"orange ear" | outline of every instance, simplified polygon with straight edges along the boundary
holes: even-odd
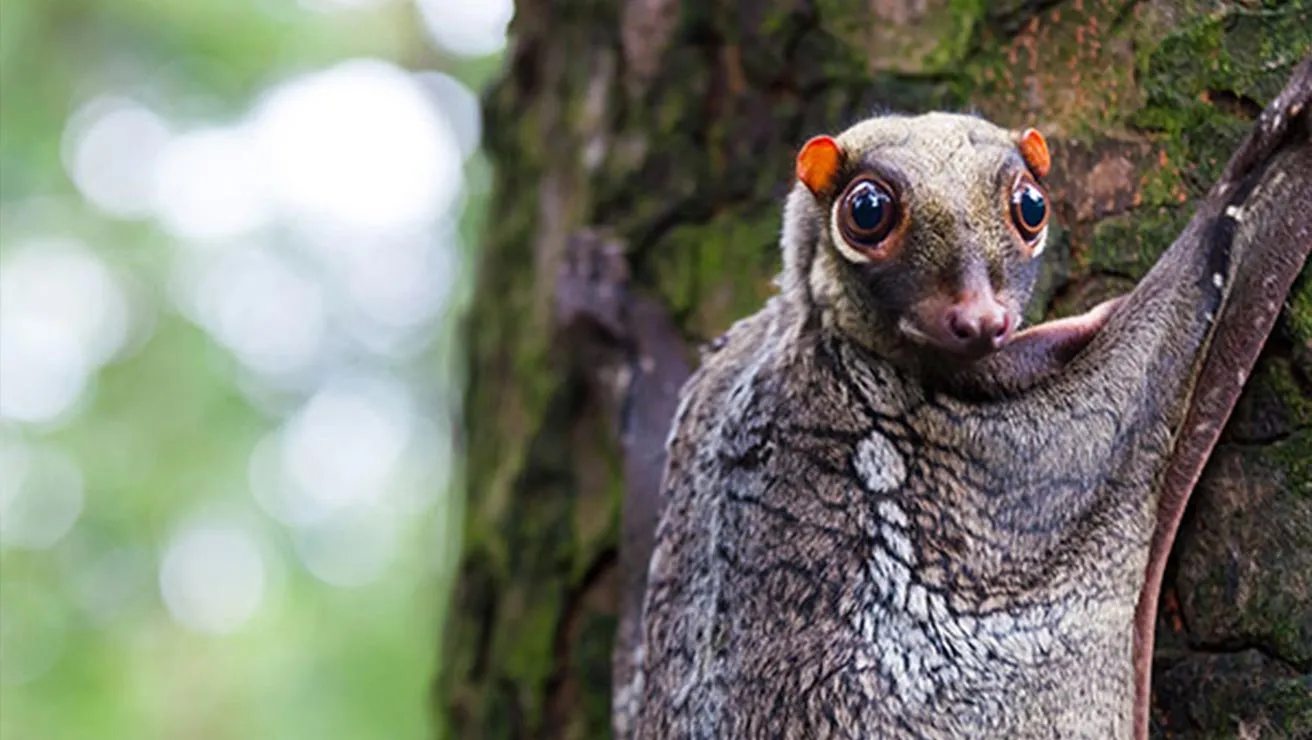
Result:
[[[1021,156],[1036,176],[1042,178],[1049,172],[1051,161],[1047,142],[1041,133],[1033,128],[1028,128],[1020,136],[1018,145]]]
[[[842,153],[836,141],[828,136],[818,136],[807,141],[798,154],[796,162],[796,176],[814,195],[820,195],[830,189],[838,173],[842,159]]]

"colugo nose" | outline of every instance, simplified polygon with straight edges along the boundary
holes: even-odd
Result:
[[[989,294],[973,293],[962,298],[951,307],[946,314],[947,328],[951,335],[964,344],[987,344],[991,346],[999,346],[1006,337],[1010,329],[1010,318],[1006,309]]]

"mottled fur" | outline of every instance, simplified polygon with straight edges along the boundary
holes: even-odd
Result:
[[[1234,270],[1262,258],[1253,230],[1279,220],[1279,214],[1253,214],[1229,242],[1183,237],[1087,347],[1063,366],[1005,361],[1006,351],[978,365],[958,366],[908,341],[896,328],[898,312],[921,297],[896,291],[952,291],[951,276],[983,268],[1001,300],[1026,301],[1038,266],[1019,257],[1003,209],[1012,174],[1021,166],[1011,134],[973,117],[874,118],[838,137],[844,148],[902,181],[910,208],[909,255],[899,279],[850,260],[834,243],[827,202],[799,184],[785,206],[782,292],[705,352],[701,367],[686,385],[671,436],[663,489],[667,500],[651,561],[634,682],[617,688],[617,726],[639,738],[1129,738],[1134,714],[1134,618],[1155,523],[1156,487],[1192,390],[1191,379]],[[1305,145],[1264,177],[1265,188],[1298,187],[1308,178],[1286,176],[1312,164]],[[1210,228],[1221,205],[1205,206],[1191,229]]]

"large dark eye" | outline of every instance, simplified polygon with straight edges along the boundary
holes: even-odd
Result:
[[[1011,205],[1012,217],[1019,232],[1027,242],[1035,239],[1047,224],[1048,210],[1044,193],[1031,181],[1026,178],[1021,180],[1013,192]]]
[[[840,230],[844,238],[856,247],[875,248],[888,237],[897,221],[898,211],[896,202],[886,186],[874,180],[865,179],[854,182],[847,190],[839,206],[838,219]]]

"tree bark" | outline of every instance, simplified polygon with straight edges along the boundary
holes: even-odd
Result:
[[[762,304],[779,269],[778,228],[796,149],[812,133],[834,133],[875,111],[975,110],[1003,126],[1040,126],[1054,149],[1050,193],[1060,219],[1030,320],[1072,314],[1131,287],[1177,234],[1255,117],[1312,47],[1312,3],[1294,2],[869,0],[519,0],[504,76],[486,95],[487,146],[497,170],[468,336],[470,382],[466,408],[468,505],[463,554],[434,705],[451,738],[597,738],[609,734],[611,655],[619,603],[636,585],[621,582],[619,541],[648,536],[657,512],[623,492],[653,486],[675,389],[696,361],[695,349]],[[1175,737],[1293,737],[1312,733],[1312,271],[1305,269],[1189,506],[1165,581],[1154,669],[1154,732]]]

